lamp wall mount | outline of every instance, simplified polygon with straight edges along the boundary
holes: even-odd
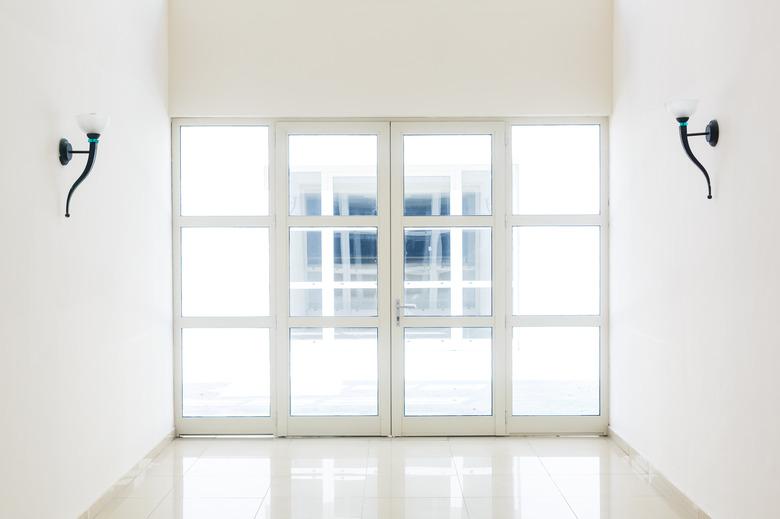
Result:
[[[691,133],[688,132],[688,127],[689,117],[685,116],[676,117],[679,127],[681,143],[689,159],[695,164],[705,177],[708,191],[707,198],[712,199],[711,179],[709,174],[706,169],[693,153],[690,147],[689,138],[696,136],[704,136],[707,143],[713,147],[717,145],[719,138],[719,126],[717,120],[711,120],[706,127],[705,132]]]
[[[108,117],[102,115],[91,113],[78,116],[79,125],[86,134],[89,146],[88,150],[74,150],[70,142],[64,138],[60,139],[58,147],[59,161],[61,165],[66,166],[72,159],[74,154],[86,154],[88,155],[84,170],[73,184],[69,190],[66,201],[66,209],[65,216],[70,218],[70,210],[69,210],[71,199],[75,191],[90,173],[95,163],[97,150],[101,131],[108,125]]]

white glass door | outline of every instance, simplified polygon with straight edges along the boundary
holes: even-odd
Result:
[[[504,125],[499,123],[392,123],[392,213],[393,349],[393,435],[429,435],[502,434],[504,430],[504,328],[502,267],[503,249],[503,205]]]
[[[519,433],[604,433],[607,426],[607,233],[606,125],[604,119],[507,119],[490,122],[305,122],[228,119],[179,119],[173,123],[174,337],[176,428],[180,434],[369,435],[497,435]]]
[[[387,316],[390,310],[389,283],[389,125],[381,123],[286,123],[277,125],[277,155],[284,186],[278,196],[280,232],[278,236],[278,300],[282,302],[276,339],[278,356],[277,372],[285,375],[283,382],[277,385],[279,417],[278,435],[386,435],[390,433],[390,393],[389,382],[390,334]]]

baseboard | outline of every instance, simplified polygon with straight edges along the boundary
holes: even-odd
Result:
[[[610,427],[608,430],[608,435],[620,449],[624,451],[629,458],[630,462],[639,475],[643,477],[646,481],[663,495],[679,512],[692,519],[712,519],[678,488],[673,484],[661,473],[644,457]]]
[[[94,519],[103,509],[107,503],[115,497],[119,487],[123,486],[133,479],[139,474],[144,471],[151,462],[175,437],[175,430],[172,429],[168,434],[122,477],[113,485],[84,512],[76,519]]]

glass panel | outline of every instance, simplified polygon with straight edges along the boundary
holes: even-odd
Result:
[[[542,126],[513,126],[512,131],[513,188],[513,208],[515,214],[541,215],[568,214],[598,214],[600,210],[600,138],[598,125],[546,125]]]
[[[270,374],[269,329],[242,329],[193,329],[187,328],[182,330],[182,361],[183,417],[215,417],[270,416]]]
[[[513,415],[596,415],[600,414],[599,389],[600,370],[599,363],[599,327],[526,327],[513,329],[512,358]]]
[[[261,215],[269,215],[268,153],[268,128],[259,126],[185,126],[180,128],[181,186],[181,214],[186,216]]]
[[[491,215],[491,193],[492,135],[420,135],[418,136],[404,136],[403,146],[404,160],[404,214],[408,216]]]
[[[404,379],[405,387],[404,399],[406,416],[488,416],[492,414],[492,328],[406,328],[404,353],[405,367]]]
[[[599,315],[600,245],[599,226],[540,227],[514,227],[513,232],[513,306],[515,315]]]
[[[491,253],[491,230],[487,228],[406,228],[404,232],[405,243],[404,252],[404,303],[416,307],[405,309],[405,315],[414,316],[452,315],[457,316],[491,315],[492,310]]]
[[[373,316],[377,315],[377,228],[290,228],[290,316]]]
[[[290,328],[290,407],[292,416],[376,416],[378,412],[378,337],[376,328]]]
[[[294,135],[289,137],[289,215],[377,215],[377,189],[378,139],[376,135]]]
[[[267,228],[181,228],[182,316],[269,316],[269,232]]]

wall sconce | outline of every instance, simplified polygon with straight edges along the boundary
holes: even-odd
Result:
[[[688,133],[688,121],[695,111],[697,106],[697,100],[689,99],[680,99],[668,103],[667,108],[675,117],[679,125],[680,135],[682,145],[687,155],[690,159],[702,172],[707,182],[708,190],[708,199],[712,199],[710,176],[705,168],[697,158],[693,154],[689,145],[689,137],[696,136],[704,136],[707,142],[713,147],[717,145],[719,137],[719,126],[717,120],[711,120],[706,127],[705,132],[695,133]]]
[[[77,120],[80,127],[87,135],[89,146],[89,150],[78,151],[74,151],[69,141],[64,138],[60,139],[59,144],[59,161],[63,166],[68,164],[72,158],[73,154],[88,154],[86,165],[84,171],[76,180],[68,192],[66,204],[66,217],[70,217],[69,208],[71,198],[75,190],[84,180],[89,174],[95,162],[98,141],[102,132],[106,127],[109,121],[109,116],[93,113],[77,115]]]

